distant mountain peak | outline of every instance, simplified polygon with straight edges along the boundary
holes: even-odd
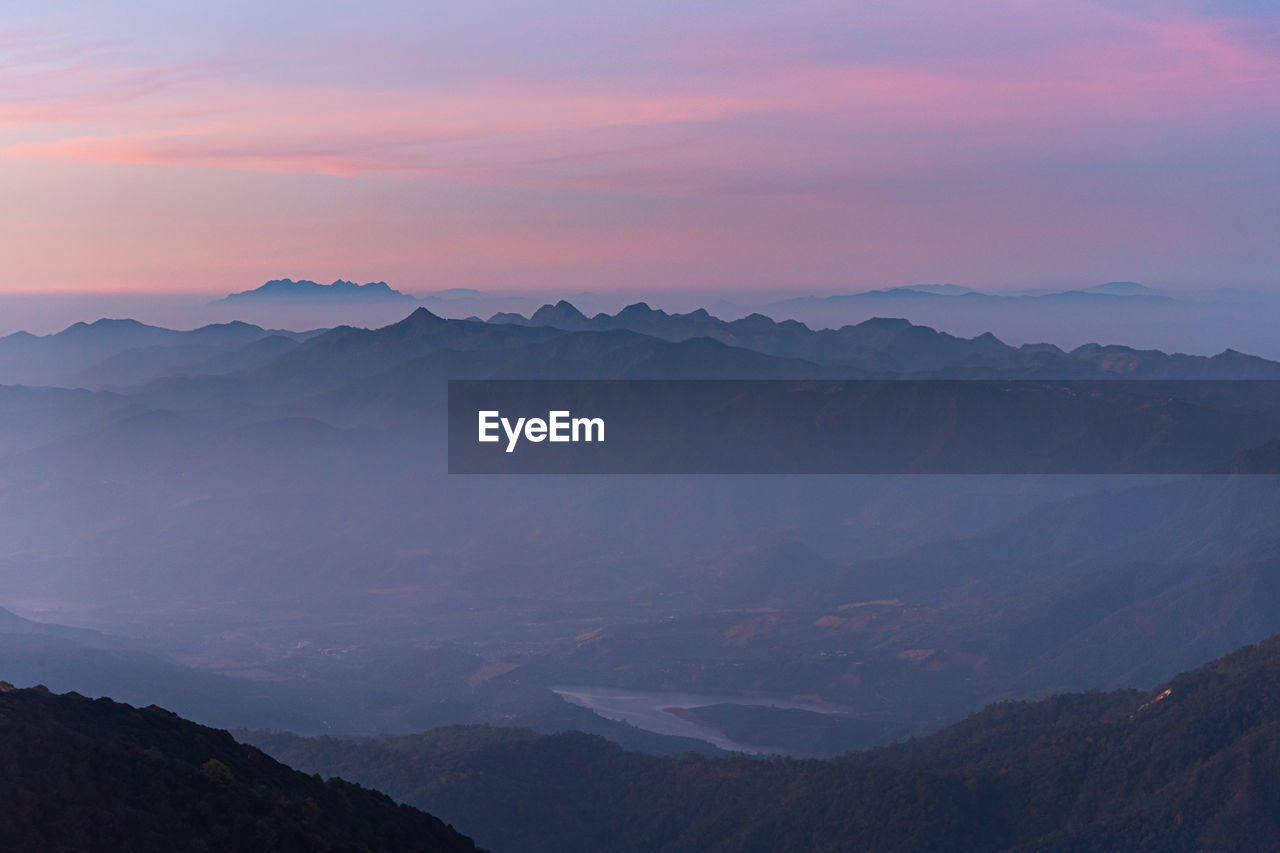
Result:
[[[145,324],[133,319],[124,319],[102,318],[91,323],[77,322],[53,336],[62,339],[91,339],[112,338],[120,336],[134,336],[138,333],[169,333],[167,330]]]
[[[393,289],[382,280],[363,284],[341,279],[327,285],[308,280],[294,280],[286,278],[269,281],[257,288],[229,295],[218,302],[318,300],[371,301],[413,300],[412,296]]]
[[[737,322],[743,327],[751,329],[765,329],[774,327],[778,324],[772,318],[758,312],[753,312]]]
[[[978,293],[975,289],[948,283],[930,284],[909,285],[891,288],[887,292],[898,292],[905,291],[935,295],[950,296],[957,296]]]
[[[659,309],[655,310],[644,301],[641,301],[627,306],[614,317],[619,318],[630,318],[640,316],[656,315],[665,317],[668,316],[666,312]]]
[[[1142,294],[1153,293],[1152,289],[1136,282],[1128,281],[1114,281],[1101,284],[1084,290],[1090,292],[1124,295]]]
[[[476,298],[486,296],[485,292],[477,289],[457,287],[459,288],[448,288],[429,292],[425,296],[437,299],[444,300]]]
[[[259,326],[238,320],[224,323],[210,323],[199,327],[186,334],[197,336],[224,335],[247,336],[256,338],[267,334],[266,330]]]
[[[129,318],[116,319],[110,318],[101,318],[91,323],[77,322],[68,327],[65,331],[84,329],[133,329],[142,328],[146,325],[139,321]]]
[[[392,326],[397,327],[410,327],[433,326],[449,322],[444,318],[439,316],[424,307],[418,307],[407,317]]]
[[[529,325],[546,325],[563,328],[572,328],[588,322],[587,316],[569,302],[562,299],[552,305],[544,305],[535,312],[529,319]]]
[[[857,325],[864,328],[895,329],[906,329],[914,326],[908,319],[900,318],[872,317]]]

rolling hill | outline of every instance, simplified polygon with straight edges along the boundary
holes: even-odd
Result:
[[[1070,850],[1273,850],[1280,846],[1280,814],[1274,807],[1280,770],[1280,637],[1272,637],[1141,693],[1132,690],[1059,695],[1038,702],[998,703],[930,737],[834,760],[664,759],[625,752],[611,743],[573,732],[543,737],[519,730],[459,726],[410,737],[355,741],[243,732],[238,736],[303,769],[346,774],[444,816],[495,850],[564,851],[866,850],[995,851]]]

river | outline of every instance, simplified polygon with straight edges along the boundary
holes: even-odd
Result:
[[[804,710],[820,713],[830,713],[829,709],[782,699],[668,692],[654,692],[616,688],[581,686],[562,686],[551,689],[567,701],[586,708],[607,719],[626,722],[638,728],[659,734],[700,739],[725,750],[754,754],[775,753],[779,749],[735,742],[718,729],[681,718],[664,710],[670,708],[691,708],[720,704],[729,704]]]

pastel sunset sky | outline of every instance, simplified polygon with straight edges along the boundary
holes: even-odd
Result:
[[[943,281],[994,288],[1093,284],[1117,278],[1168,286],[1280,286],[1280,2],[950,0],[734,2],[581,0],[429,2],[31,2],[10,0],[0,16],[0,291],[229,291],[279,277],[382,279],[410,293],[457,286],[493,289],[784,289],[832,291]]]

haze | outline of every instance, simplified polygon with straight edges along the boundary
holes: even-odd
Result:
[[[0,819],[23,849],[347,848],[465,850],[446,822],[492,851],[1091,849],[1210,850],[1280,847],[1280,394],[1280,5],[1258,0],[773,0],[304,3],[17,0],[0,15],[0,729]],[[478,412],[607,418],[609,441],[501,444],[475,441]]]

